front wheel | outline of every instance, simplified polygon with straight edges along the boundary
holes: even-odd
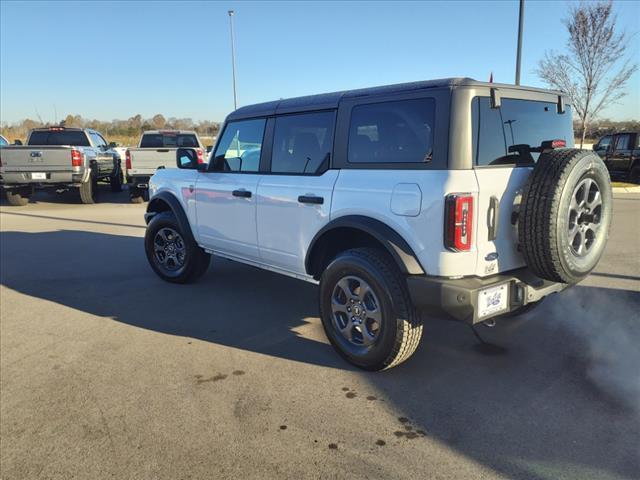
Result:
[[[416,349],[422,336],[422,321],[410,299],[404,279],[394,262],[385,251],[371,248],[357,248],[340,253],[330,264],[322,275],[320,286],[320,312],[324,329],[329,340],[341,356],[351,363],[366,370],[379,370],[391,368],[408,359]]]
[[[194,281],[205,273],[210,263],[210,255],[197,245],[189,232],[183,232],[172,212],[161,212],[154,216],[146,229],[145,238],[145,249],[147,258],[152,268],[163,280],[174,283],[188,283]]]

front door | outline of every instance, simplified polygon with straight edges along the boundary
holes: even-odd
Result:
[[[339,170],[328,170],[332,149],[335,118],[335,110],[300,114],[284,115],[276,117],[269,174],[262,176],[258,187],[257,218],[258,243],[262,262],[296,274],[305,274],[305,253],[313,237],[330,219],[332,194]]]
[[[196,184],[196,216],[199,241],[202,246],[210,250],[231,256],[254,261],[259,260],[256,227],[256,207],[257,189],[261,176],[259,167],[266,119],[251,119],[231,122],[227,124],[215,151],[208,171],[199,175]]]
[[[620,134],[616,136],[615,144],[609,160],[611,170],[618,173],[627,172],[630,167],[632,147],[632,134],[624,133],[626,134]]]

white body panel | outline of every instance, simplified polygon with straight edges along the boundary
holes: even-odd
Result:
[[[195,227],[196,223],[195,208],[195,186],[197,177],[202,174],[195,170],[179,169],[158,170],[151,178],[149,182],[149,193],[150,199],[159,193],[165,191],[170,193],[178,199],[192,227],[192,232],[197,242],[198,240],[198,233]]]
[[[469,275],[475,273],[477,252],[475,248],[468,252],[452,252],[445,249],[443,241],[444,209],[444,197],[450,193],[471,193],[477,196],[477,181],[473,170],[396,170],[392,172],[382,170],[342,170],[336,183],[333,198],[331,216],[331,220],[348,215],[361,215],[379,220],[396,231],[409,244],[427,274],[441,276],[454,276]],[[417,215],[411,204],[411,198],[415,198],[417,189],[421,191],[421,205]],[[405,216],[393,213],[391,204],[408,206]],[[401,196],[397,197],[399,191]]]
[[[256,208],[257,188],[262,175],[258,174],[224,173],[208,172],[198,174],[196,185],[196,209],[197,221],[194,229],[198,232],[199,243],[205,248],[214,251],[218,251],[227,255],[254,260],[260,260],[258,248],[256,225]],[[251,192],[251,197],[247,198],[238,197],[233,195],[235,190]]]
[[[258,189],[257,216],[258,241],[261,258],[263,262],[297,274],[306,274],[304,263],[308,247],[315,234],[330,221],[333,188],[338,176],[338,170],[330,170],[319,176],[271,175],[262,176]],[[323,204],[299,203],[298,196],[323,197]]]
[[[478,260],[475,272],[470,272],[466,275],[474,274],[482,277],[526,266],[523,256],[517,250],[518,241],[516,228],[512,225],[511,218],[516,202],[516,197],[520,194],[532,170],[528,167],[520,167],[514,168],[502,167],[500,168],[479,168],[475,170],[478,184],[482,186],[475,205],[477,222],[474,238],[478,254]],[[490,206],[491,197],[495,197],[499,201],[497,237],[493,240],[489,240],[489,230],[487,217]]]

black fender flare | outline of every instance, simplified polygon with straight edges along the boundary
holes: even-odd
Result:
[[[159,213],[166,211],[171,211],[174,215],[183,234],[187,236],[188,240],[195,241],[188,218],[182,206],[177,198],[171,192],[163,191],[154,196],[149,202],[146,212],[144,216],[146,225],[148,225],[154,216]]]
[[[375,238],[379,243],[383,245],[395,261],[403,274],[410,275],[424,275],[425,273],[416,255],[404,238],[393,229],[381,221],[373,218],[359,215],[347,215],[331,221],[316,233],[311,242],[307,251],[305,261],[305,271],[310,274],[313,267],[312,263],[313,259],[314,248],[319,240],[326,234],[331,231],[340,228],[350,228],[359,230]]]

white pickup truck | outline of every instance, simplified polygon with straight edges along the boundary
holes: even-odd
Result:
[[[206,155],[204,147],[195,131],[175,130],[151,130],[143,133],[137,148],[129,148],[126,154],[126,173],[130,194],[130,198],[133,203],[141,203],[148,198],[148,185],[150,177],[159,169],[170,168],[175,168],[176,149],[183,147],[196,149],[200,163],[206,163]]]
[[[559,292],[585,278],[597,264],[606,246],[612,215],[612,189],[605,163],[592,151],[573,149],[572,109],[561,92],[455,78],[332,93],[246,106],[229,114],[208,165],[200,165],[194,148],[178,148],[176,161],[179,169],[161,170],[151,179],[145,242],[147,258],[154,271],[166,281],[180,283],[193,281],[207,270],[212,254],[318,284],[320,317],[329,341],[344,358],[363,369],[376,370],[393,367],[411,357],[422,335],[422,312],[439,311],[470,325],[521,314],[537,306],[546,296]],[[253,301],[252,292],[247,292],[246,301]]]

